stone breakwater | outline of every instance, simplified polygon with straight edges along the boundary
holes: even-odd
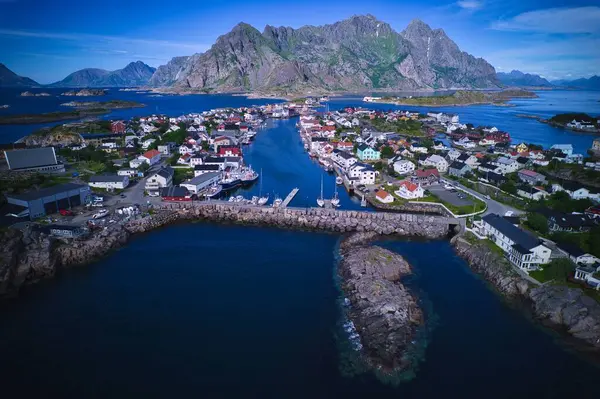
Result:
[[[285,228],[316,230],[345,233],[350,232],[373,232],[387,235],[392,234],[418,236],[430,238],[439,238],[447,236],[452,226],[458,226],[459,222],[455,219],[441,216],[397,213],[349,211],[315,208],[286,208],[280,209],[268,207],[249,207],[217,203],[198,206],[175,204],[163,206],[163,209],[173,210],[179,213],[181,219],[196,219],[223,222],[230,222],[251,225],[266,225]]]
[[[126,244],[132,235],[149,231],[179,221],[197,220],[271,226],[282,228],[316,230],[344,233],[349,232],[372,232],[378,234],[388,234],[407,235],[435,238],[445,237],[454,219],[433,216],[375,213],[318,209],[283,209],[248,207],[215,203],[193,206],[167,205],[156,210],[153,215],[130,221],[124,224],[114,223],[84,239],[69,240],[57,239],[36,231],[29,231],[8,230],[0,233],[0,240],[3,244],[0,248],[0,296],[10,296],[16,294],[21,286],[54,276],[59,268],[85,264],[104,256],[111,251]]]
[[[411,360],[407,353],[416,334],[416,330],[424,321],[424,317],[415,297],[401,284],[401,278],[411,273],[411,267],[401,256],[378,246],[370,246],[364,242],[373,238],[359,234],[359,238],[353,237],[343,241],[340,247],[341,260],[338,268],[343,293],[350,302],[348,316],[353,323],[360,338],[362,346],[361,352],[366,362],[377,374],[392,375],[408,369],[411,365]]]
[[[533,314],[541,322],[552,325],[589,345],[596,350],[600,350],[600,304],[595,300],[585,295],[582,289],[563,286],[534,284],[518,273],[508,262],[505,258],[493,252],[484,243],[471,243],[462,237],[458,236],[452,239],[452,244],[459,256],[463,257],[474,271],[482,275],[499,291],[504,295],[513,299],[523,299],[530,303]]]

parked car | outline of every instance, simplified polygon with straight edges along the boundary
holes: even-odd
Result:
[[[59,210],[60,215],[65,216],[73,216],[73,212],[70,210],[60,209],[62,210]]]
[[[90,206],[95,207],[103,207],[103,204],[99,202],[95,202]]]
[[[108,215],[108,210],[103,209],[93,215],[92,216],[93,219],[99,219]]]
[[[128,197],[124,194],[120,194],[120,198],[125,198]]]

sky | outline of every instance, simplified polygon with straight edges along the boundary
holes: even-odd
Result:
[[[509,72],[513,69],[538,74],[549,79],[572,79],[600,74],[600,0],[559,1],[555,0],[473,0],[446,1],[442,0],[304,0],[300,1],[262,0],[177,0],[173,2],[150,0],[0,0],[0,61],[19,75],[26,76],[44,84],[54,82],[79,69],[90,67],[113,70],[122,68],[130,62],[140,60],[154,67],[164,64],[173,57],[207,51],[219,36],[226,33],[239,22],[246,22],[261,30],[267,25],[299,27],[306,25],[321,25],[331,23],[357,15],[370,13],[400,32],[413,18],[421,19],[433,28],[442,28],[464,51],[487,60],[499,71]]]

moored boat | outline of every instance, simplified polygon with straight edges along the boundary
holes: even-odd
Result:
[[[223,190],[221,185],[217,184],[211,186],[203,193],[204,197],[209,198],[214,198],[219,196]]]
[[[337,185],[341,185],[343,184],[343,180],[341,176],[337,176],[335,180],[335,181]]]

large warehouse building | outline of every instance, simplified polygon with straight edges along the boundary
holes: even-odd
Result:
[[[46,215],[55,213],[63,209],[67,209],[84,204],[91,194],[90,187],[86,185],[70,183],[59,185],[35,191],[31,191],[23,194],[12,194],[6,196],[8,203],[28,209],[30,219],[34,219]]]

